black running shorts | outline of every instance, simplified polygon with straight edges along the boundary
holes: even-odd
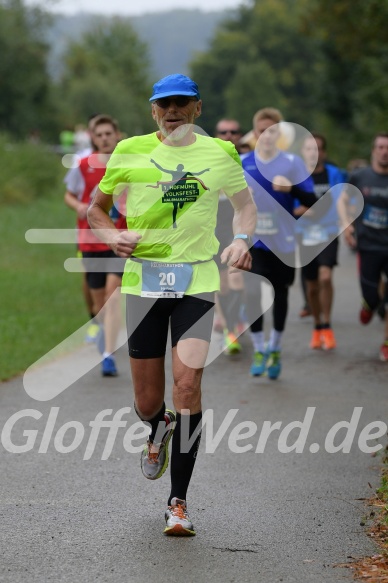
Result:
[[[120,258],[115,255],[113,251],[107,250],[108,251],[92,252],[82,252],[84,267],[85,267],[87,283],[91,289],[100,289],[105,287],[106,283],[107,274],[114,274],[121,278],[123,273],[126,259]]]
[[[126,311],[129,357],[142,359],[163,357],[166,352],[169,324],[171,328],[171,343],[174,348],[180,339],[195,338],[210,342],[213,323],[214,293],[205,293],[197,296],[185,296],[179,299],[161,298],[146,298],[128,294]]]
[[[338,245],[338,238],[337,238],[327,245],[322,245],[322,251],[308,264],[302,267],[302,274],[305,279],[309,281],[314,281],[318,279],[318,274],[320,266],[325,266],[331,268],[337,265]],[[301,258],[303,258],[303,244],[300,248]]]

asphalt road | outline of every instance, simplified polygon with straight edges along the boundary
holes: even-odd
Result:
[[[203,385],[204,409],[214,413],[214,434],[231,409],[237,411],[217,449],[210,454],[211,433],[205,430],[189,494],[189,508],[198,536],[188,539],[163,537],[165,503],[170,489],[168,472],[158,482],[148,482],[140,473],[138,453],[128,453],[123,446],[124,433],[137,419],[132,410],[121,412],[126,426],[118,429],[117,437],[108,441],[113,450],[105,461],[108,429],[102,427],[93,451],[90,424],[99,412],[108,409],[108,421],[120,408],[132,407],[133,397],[125,347],[118,349],[119,378],[102,379],[94,347],[88,346],[37,370],[38,385],[54,390],[72,369],[82,377],[54,399],[40,402],[26,394],[21,377],[0,385],[0,427],[3,431],[1,454],[0,511],[0,582],[133,583],[185,582],[334,583],[353,580],[350,570],[335,565],[376,551],[360,522],[367,511],[360,499],[370,496],[379,483],[379,459],[361,451],[356,443],[361,430],[370,422],[386,420],[388,365],[377,360],[384,326],[378,318],[364,329],[358,322],[359,293],[354,256],[342,249],[341,266],[335,273],[336,296],[333,320],[339,347],[333,352],[312,352],[308,347],[312,320],[299,320],[300,294],[298,283],[292,287],[288,326],[284,341],[282,375],[277,382],[249,377],[249,338],[244,338],[244,354],[233,358],[222,355],[206,368]],[[279,430],[273,430],[260,454],[255,452],[265,421],[282,423],[281,430],[292,421],[304,421],[307,409],[313,416],[303,453],[279,451]],[[324,451],[325,438],[335,423],[350,420],[356,407],[362,408],[350,453]],[[239,423],[249,421],[256,423],[258,432],[238,442],[236,446],[253,445],[245,454],[230,450]],[[10,439],[15,446],[33,447],[27,452],[9,453]],[[171,405],[170,372],[167,374],[167,405]],[[294,444],[298,430],[288,436],[287,445]],[[8,420],[22,410],[12,429]],[[310,453],[310,444],[319,444],[319,452]],[[338,446],[345,434],[343,429],[334,442]]]

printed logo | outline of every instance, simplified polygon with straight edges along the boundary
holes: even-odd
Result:
[[[171,174],[173,180],[169,181],[159,181],[154,185],[146,185],[150,188],[157,188],[161,186],[163,194],[162,203],[172,203],[173,207],[172,222],[173,229],[178,227],[176,222],[178,209],[182,209],[185,203],[190,203],[195,202],[200,195],[200,191],[197,183],[199,183],[205,191],[210,189],[197,177],[211,170],[210,168],[197,172],[184,171],[184,164],[178,164],[175,170],[168,170],[159,165],[154,159],[149,160],[163,173]]]

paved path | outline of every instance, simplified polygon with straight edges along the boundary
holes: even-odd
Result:
[[[9,453],[1,445],[0,520],[1,582],[132,583],[188,582],[333,583],[352,580],[350,571],[332,565],[374,552],[374,547],[359,524],[366,510],[358,499],[369,496],[378,483],[378,459],[360,451],[355,444],[360,431],[368,422],[386,419],[388,366],[377,359],[384,325],[376,318],[367,329],[357,323],[359,299],[354,256],[344,250],[336,275],[337,291],[334,319],[339,347],[334,353],[312,352],[307,347],[312,322],[299,320],[300,296],[298,284],[292,288],[289,322],[284,345],[283,374],[277,382],[249,378],[249,339],[244,339],[245,353],[232,361],[223,355],[206,368],[204,383],[204,409],[214,409],[214,427],[216,431],[230,409],[239,410],[215,453],[205,453],[205,435],[189,494],[189,509],[199,535],[191,539],[173,539],[162,536],[164,507],[169,490],[169,478],[167,472],[157,483],[145,481],[139,471],[139,454],[125,452],[123,445],[124,428],[120,428],[109,459],[101,460],[109,431],[102,428],[91,459],[83,460],[91,430],[89,424],[101,410],[132,407],[133,398],[125,348],[118,350],[119,378],[102,379],[98,365],[52,401],[32,400],[24,391],[21,377],[0,385],[0,429],[18,410],[33,409],[40,418],[24,417],[16,423],[10,437],[15,445],[23,445],[37,433],[33,450],[23,453]],[[270,436],[263,453],[254,453],[263,421],[288,423],[303,420],[308,406],[316,408],[303,454],[278,452],[278,430]],[[350,419],[355,407],[363,407],[351,453],[325,453],[323,446],[326,434],[336,422]],[[38,371],[43,386],[63,378],[69,368],[80,370],[95,357],[95,347],[87,347]],[[256,422],[258,433],[238,445],[253,444],[253,449],[242,454],[232,453],[227,443],[233,427],[244,420]],[[83,440],[74,452],[58,453],[53,445],[71,445],[76,432]],[[128,427],[138,420],[132,411],[122,416]],[[79,423],[63,437],[65,422]],[[309,453],[311,443],[321,444],[318,453]],[[168,389],[167,404],[172,403]],[[54,428],[50,439],[50,422]]]

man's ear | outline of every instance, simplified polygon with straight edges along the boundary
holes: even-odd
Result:
[[[194,114],[196,118],[200,116],[201,115],[202,105],[202,100],[200,100],[196,103],[196,107],[195,114]]]

